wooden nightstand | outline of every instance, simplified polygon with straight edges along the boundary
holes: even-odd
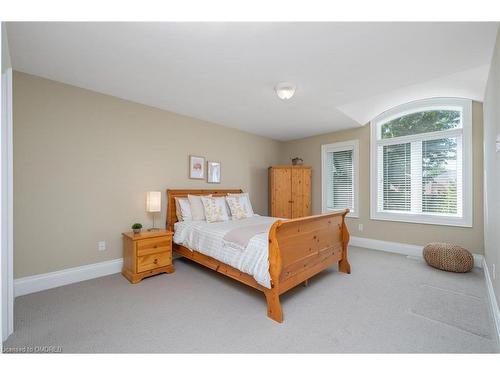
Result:
[[[137,234],[131,232],[123,233],[123,237],[124,261],[122,273],[131,283],[137,283],[144,278],[161,273],[173,273],[175,270],[172,260],[172,238],[173,232],[165,230],[158,230],[160,231],[144,232]]]

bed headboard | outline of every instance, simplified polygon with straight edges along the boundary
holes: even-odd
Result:
[[[187,198],[188,194],[191,195],[207,195],[211,194],[213,196],[225,196],[228,194],[236,194],[244,192],[240,189],[217,189],[213,190],[209,189],[182,189],[184,190],[167,189],[166,193],[167,197],[167,203],[166,228],[171,231],[175,230],[174,229],[174,225],[177,221],[175,198]]]

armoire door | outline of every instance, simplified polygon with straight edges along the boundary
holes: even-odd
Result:
[[[292,193],[292,185],[291,183],[292,173],[290,168],[270,168],[270,181],[271,191],[270,197],[271,215],[272,217],[287,218],[292,218],[292,201],[291,197]]]
[[[291,218],[297,218],[311,215],[311,168],[292,168],[291,172],[292,176],[291,180],[292,214]]]

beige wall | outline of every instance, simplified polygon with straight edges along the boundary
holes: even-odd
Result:
[[[281,162],[286,163],[293,157],[298,156],[304,159],[304,163],[313,166],[313,192],[312,197],[313,213],[321,213],[321,145],[355,139],[359,140],[360,163],[359,186],[359,219],[348,219],[350,235],[374,239],[420,245],[435,241],[446,241],[458,243],[479,254],[483,253],[483,210],[482,191],[483,187],[482,142],[483,121],[482,114],[482,103],[473,102],[473,140],[474,204],[473,224],[472,228],[457,227],[370,220],[370,125],[357,128],[306,138],[285,143],[281,150]],[[358,229],[358,224],[363,224],[364,229],[361,233]]]
[[[496,152],[495,140],[500,134],[500,30],[499,30],[488,80],[484,103],[484,148],[485,156],[484,160],[485,182],[485,255],[490,274],[493,278],[493,265],[496,265],[496,277],[492,280],[495,291],[497,302],[500,302],[500,194],[500,152]]]
[[[149,190],[163,191],[167,188],[241,188],[250,193],[255,211],[261,214],[267,214],[267,166],[278,162],[279,143],[269,139],[67,85],[21,73],[14,72],[14,261],[16,278],[118,258],[122,256],[120,233],[128,229],[133,222],[142,222],[146,227],[152,224],[151,216],[145,213],[145,193]],[[222,183],[218,185],[187,179],[188,154],[196,154],[222,163]],[[99,253],[97,246],[98,240],[107,240],[107,250]],[[165,208],[160,223],[164,226]]]

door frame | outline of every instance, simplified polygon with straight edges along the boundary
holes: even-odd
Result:
[[[13,271],[13,130],[12,87],[13,71],[9,67],[1,76],[1,136],[0,148],[1,160],[0,166],[1,176],[1,212],[0,221],[1,265],[0,278],[2,307],[1,310],[1,336],[3,342],[13,332],[14,324],[14,290],[13,286],[14,282]]]

